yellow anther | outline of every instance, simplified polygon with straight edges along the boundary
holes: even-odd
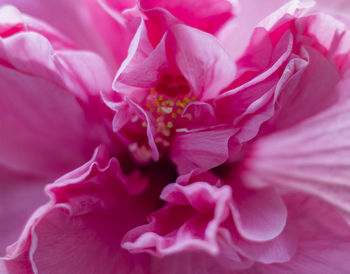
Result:
[[[181,105],[181,101],[177,100],[176,102],[176,106],[180,106]]]
[[[168,114],[172,113],[173,109],[172,107],[161,107],[162,112],[166,114]]]
[[[157,106],[160,106],[160,104],[158,100],[159,99],[154,99],[153,103]]]
[[[156,112],[158,113],[156,114],[160,114],[161,112],[161,111],[160,107],[158,107]]]
[[[158,99],[160,101],[161,101],[165,98],[163,97],[165,96],[162,95],[158,96],[157,100]]]
[[[191,101],[192,99],[192,101],[196,101],[196,97],[192,97]]]
[[[170,121],[167,122],[167,127],[170,129],[174,127],[174,124]]]
[[[144,127],[148,127],[147,126],[146,122],[142,122],[142,126]]]
[[[146,105],[146,107],[150,108],[151,106],[150,102],[147,102]]]
[[[177,111],[177,114],[181,115],[179,114],[182,114],[182,110],[181,109],[177,109],[176,113]]]
[[[150,94],[153,95],[154,95],[156,91],[155,92],[155,88],[151,88],[150,90]]]
[[[151,113],[154,112],[155,109],[154,108],[150,108],[150,111]]]
[[[171,116],[172,118],[176,119],[177,118],[177,114],[176,113],[172,113]]]
[[[188,104],[190,101],[191,100],[187,97],[186,96],[183,100],[184,103]]]
[[[169,100],[169,102],[168,102],[170,106],[174,106],[174,104],[175,106],[174,101]]]

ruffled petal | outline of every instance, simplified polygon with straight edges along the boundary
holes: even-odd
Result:
[[[42,273],[48,272],[53,273],[74,273],[81,272],[111,273],[117,271],[137,273],[146,273],[148,256],[131,256],[125,251],[120,248],[120,240],[123,234],[142,220],[154,205],[144,196],[134,197],[127,192],[129,183],[127,179],[121,172],[118,162],[115,158],[109,159],[106,147],[97,148],[92,159],[84,165],[59,179],[47,187],[47,191],[51,197],[51,202],[47,204],[34,213],[17,243],[8,249],[8,254],[5,258],[5,263],[15,269],[22,266],[21,260],[27,261],[31,267],[31,271]]]
[[[120,83],[131,86],[138,87],[150,88],[152,84],[157,83],[159,71],[164,70],[168,68],[164,41],[162,42],[154,49],[149,39],[147,30],[143,20],[142,20],[138,29],[130,45],[127,58],[124,61],[117,73],[113,85],[114,90],[119,91],[119,85]]]
[[[249,43],[250,38],[259,22],[276,10],[278,10],[278,14],[275,13],[275,17],[271,20],[276,20],[287,13],[291,15],[296,15],[298,11],[310,7],[309,1],[298,1],[276,0],[271,0],[267,2],[263,2],[254,0],[247,0],[243,1],[240,1],[239,12],[233,21],[226,25],[219,34],[219,39],[221,43],[233,58],[234,60],[238,60],[241,57]],[[279,9],[284,5],[289,7],[287,8]]]
[[[315,50],[309,47],[305,47],[304,57],[307,63],[301,72],[303,74],[290,78],[280,92],[280,96],[277,100],[280,110],[270,122],[274,130],[280,130],[289,127],[314,115],[332,105],[337,101],[338,94],[333,90],[341,78],[338,71],[331,61],[326,59],[325,57]]]
[[[217,95],[234,80],[236,72],[235,65],[215,38],[205,33],[181,24],[176,24],[171,27],[166,40],[167,46],[167,51],[171,59],[173,59],[183,76],[187,79],[194,91],[194,95],[202,101],[213,98]]]
[[[304,65],[301,58],[294,58],[288,62],[288,60],[291,57],[293,45],[293,36],[288,30],[273,44],[271,38],[266,30],[258,28],[252,38],[250,46],[252,53],[246,52],[246,55],[239,60],[241,76],[233,83],[234,88],[221,94],[215,99],[216,113],[218,120],[227,123],[233,123],[239,130],[235,137],[240,142],[246,142],[253,138],[257,135],[262,124],[272,118],[277,108],[276,104],[276,100],[282,88],[288,80],[296,77],[302,70]],[[264,47],[264,41],[268,41],[270,46]],[[285,69],[281,76],[279,71],[283,69],[287,61]],[[264,52],[262,61],[260,51]]]
[[[166,201],[170,203],[166,206],[154,213],[149,218],[149,224],[136,228],[127,233],[123,240],[123,247],[132,252],[147,252],[161,257],[185,251],[194,250],[201,250],[213,255],[219,254],[219,247],[216,239],[219,225],[228,215],[228,203],[231,197],[231,192],[228,186],[217,188],[204,183],[199,182],[186,186],[182,186],[175,184],[168,185],[163,191],[161,197]],[[167,221],[171,218],[172,222]]]

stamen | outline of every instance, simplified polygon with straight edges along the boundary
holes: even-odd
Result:
[[[172,107],[161,107],[161,110],[166,114],[168,114],[172,113],[173,109]]]
[[[167,123],[167,127],[171,129],[172,127],[173,129],[174,124],[170,121],[168,122]]]
[[[191,97],[191,89],[185,77],[181,75],[173,76],[167,73],[159,74],[159,81],[154,88],[150,88],[150,93],[145,102],[146,107],[156,121],[155,128],[156,133],[155,140],[158,146],[166,147],[170,146],[170,139],[173,133],[178,130],[178,128],[184,120],[191,120],[193,116],[189,113],[183,115],[185,108],[192,102],[196,101],[196,97]],[[137,150],[137,154],[147,158],[150,153],[147,147],[140,147],[136,144],[131,146],[130,149]],[[147,127],[146,122],[142,122],[142,126]],[[137,121],[136,118],[132,118],[132,121]]]

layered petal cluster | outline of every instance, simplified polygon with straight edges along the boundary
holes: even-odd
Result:
[[[108,90],[111,83],[111,72],[100,56],[91,52],[77,50],[76,44],[67,37],[45,23],[21,12],[13,6],[1,6],[0,11],[0,83],[1,87],[0,98],[0,120],[1,128],[0,141],[1,209],[0,244],[2,256],[5,247],[16,240],[25,222],[35,208],[44,202],[46,198],[42,190],[44,184],[85,162],[90,157],[95,147],[102,142],[114,147],[109,138],[110,126],[110,115],[106,109],[102,112],[98,107],[103,105],[98,93],[102,90]]]
[[[348,130],[347,121],[349,98],[347,90],[349,79],[349,31],[347,25],[325,14],[313,14],[290,20],[286,16],[276,15],[281,18],[278,23],[273,25],[270,31],[264,34],[265,39],[276,39],[277,32],[281,37],[291,32],[294,37],[293,49],[281,78],[286,78],[292,73],[292,77],[283,84],[280,94],[276,98],[275,113],[272,119],[264,125],[259,137],[249,150],[243,163],[242,178],[252,185],[272,185],[292,190],[297,190],[314,195],[338,207],[342,211],[348,212],[348,176],[347,172],[348,158],[347,154],[348,146],[347,135]],[[243,69],[248,69],[247,60],[241,59]],[[267,19],[263,24],[270,24],[271,20]],[[255,47],[266,47],[261,44]],[[252,73],[251,67],[248,73]]]
[[[350,250],[348,149],[349,75],[350,28],[345,19],[318,12],[310,2],[291,1],[264,19],[252,30],[249,24],[246,29],[250,39],[241,55],[231,53],[237,48],[222,42],[230,36],[237,43],[242,32],[233,27],[239,4],[232,1],[146,1],[79,0],[72,10],[70,20],[82,19],[79,31],[91,30],[90,34],[67,31],[68,24],[40,16],[23,1],[15,0],[24,13],[12,6],[0,6],[0,124],[0,188],[0,248],[7,246],[6,255],[0,259],[0,274],[27,273],[168,273],[172,274],[211,273],[237,274],[246,273],[348,273],[350,269],[348,255]],[[73,5],[63,0],[59,7],[64,10]],[[38,7],[45,9],[57,5],[48,3]],[[85,43],[83,37],[96,40],[91,44]],[[81,6],[86,16],[78,14]],[[250,0],[241,7],[252,4]]]

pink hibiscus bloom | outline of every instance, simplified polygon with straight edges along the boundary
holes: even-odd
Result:
[[[349,98],[347,94],[350,43],[348,26],[342,21],[310,9],[310,4],[292,1],[262,21],[254,30],[243,55],[233,60],[213,35],[225,40],[229,31],[222,28],[236,10],[226,1],[201,1],[192,17],[189,8],[179,1],[170,4],[164,1],[126,1],[121,5],[105,0],[101,5],[120,25],[109,25],[109,21],[102,20],[94,28],[102,41],[111,41],[107,30],[119,30],[118,35],[128,41],[130,37],[126,29],[135,30],[127,55],[122,44],[120,51],[114,47],[115,41],[108,47],[87,48],[96,52],[82,51],[80,43],[44,23],[7,6],[0,9],[0,50],[1,77],[4,114],[1,121],[5,126],[1,136],[2,142],[1,171],[8,182],[3,183],[8,204],[0,218],[6,220],[0,244],[10,244],[30,210],[44,202],[38,190],[44,182],[79,165],[80,166],[44,188],[51,200],[37,209],[27,222],[17,242],[7,248],[7,255],[0,260],[0,273],[334,273],[347,273],[350,269],[348,257],[350,243],[347,161],[347,115]],[[93,1],[79,1],[94,19],[101,18]],[[109,74],[120,64],[113,83]],[[27,205],[18,200],[29,196],[33,202]],[[97,145],[91,160],[81,165],[84,161]],[[108,59],[105,63],[97,54]]]

